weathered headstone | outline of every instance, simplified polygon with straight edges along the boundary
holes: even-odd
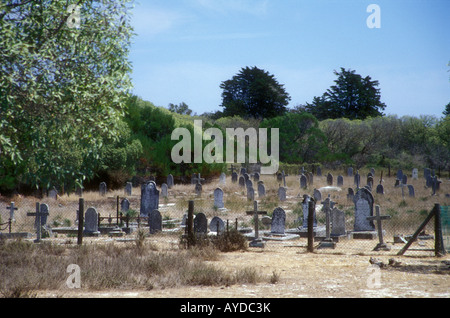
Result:
[[[168,196],[168,185],[164,183],[161,186],[161,195],[164,199],[164,197],[167,198]]]
[[[254,202],[254,207],[253,211],[246,211],[247,215],[252,215],[253,217],[255,229],[255,236],[251,243],[248,245],[251,247],[256,247],[261,248],[265,247],[265,245],[264,241],[260,238],[259,237],[259,220],[258,215],[264,215],[268,213],[265,211],[258,211],[257,205],[258,206],[256,199]]]
[[[54,199],[56,200],[58,196],[58,192],[54,186],[53,189],[49,190],[48,195],[49,198]]]
[[[336,208],[334,208],[331,212],[331,222],[332,226],[331,227],[331,236],[341,236],[346,235],[346,230],[345,213],[342,211]]]
[[[412,178],[413,180],[417,180],[418,178],[418,170],[419,169],[415,168],[412,170]]]
[[[27,212],[27,216],[34,216],[35,218],[35,225],[41,224],[41,218],[46,217],[47,217],[49,213],[41,210],[41,206],[37,201],[36,206],[36,212]],[[36,226],[36,235],[37,237],[35,241],[33,241],[37,243],[41,241],[41,232],[42,226]]]
[[[132,195],[132,184],[131,182],[127,182],[125,186],[125,187],[124,191],[125,195],[130,196]]]
[[[239,186],[244,187],[246,186],[246,182],[244,176],[240,176],[239,179]]]
[[[47,225],[47,221],[49,213],[49,206],[46,204],[40,204],[40,211],[41,215],[40,220],[40,226],[43,227]],[[35,228],[37,228],[38,224],[38,218],[36,218],[35,221]]]
[[[202,192],[202,184],[199,182],[195,184],[195,191],[197,196],[201,196]]]
[[[219,209],[224,208],[223,195],[224,194],[222,189],[220,188],[216,188],[214,191],[214,206]]]
[[[247,179],[246,182],[246,187],[249,188],[249,187],[253,188],[253,181],[252,183],[251,179]]]
[[[320,191],[321,190],[314,189],[313,196],[313,197],[316,202],[320,202],[322,199],[322,195]]]
[[[248,200],[252,200],[253,202],[254,198],[254,191],[253,187],[247,187],[247,198]]]
[[[261,198],[265,196],[266,194],[265,187],[264,183],[262,183],[258,182],[258,194],[259,198]]]
[[[316,174],[318,176],[322,176],[322,172],[320,167],[317,167]]]
[[[207,232],[207,219],[205,214],[203,213],[199,213],[195,216],[194,221],[194,232],[197,234],[206,234]]]
[[[285,228],[286,214],[284,210],[282,208],[278,207],[273,211],[271,227],[271,233],[274,234],[285,234]]]
[[[140,212],[140,216],[144,217],[149,216],[150,212],[159,208],[159,190],[157,190],[156,184],[154,181],[150,181],[143,184],[142,183],[141,190]]]
[[[358,189],[360,185],[360,176],[359,171],[357,171],[354,177],[354,186],[355,184]]]
[[[303,215],[303,228],[308,228],[308,221],[309,207],[309,203],[311,199],[312,198],[308,195],[306,194],[302,197],[304,198],[302,203]],[[314,210],[313,221],[314,219],[313,226],[316,227],[317,225],[317,223],[316,214]]]
[[[335,248],[336,244],[331,238],[331,203],[330,196],[329,196],[322,202],[323,206],[323,210],[325,214],[326,218],[326,235],[325,239],[322,240],[319,245],[318,248]]]
[[[224,185],[226,184],[226,175],[225,173],[221,173],[221,174],[219,178],[219,184]]]
[[[238,176],[237,172],[232,172],[232,183],[236,183],[238,180]]]
[[[174,185],[174,178],[172,174],[169,174],[167,177],[167,185],[170,190]]]
[[[307,188],[307,179],[305,175],[303,173],[300,178],[300,188],[305,189]]]
[[[382,184],[378,184],[376,189],[376,193],[379,194],[384,194],[384,188]]]
[[[215,218],[214,216],[210,222],[209,227],[209,228],[211,232],[217,232],[218,229],[220,234],[220,232],[224,232],[225,228],[225,224],[223,220],[219,217],[215,216]]]
[[[402,182],[405,186],[407,184],[408,178],[407,180],[407,176],[405,173],[402,177]]]
[[[12,221],[15,221],[15,219],[14,215],[16,210],[18,210],[17,206],[16,208],[15,206],[15,202],[11,202],[10,206],[9,206],[5,208],[9,209],[9,211],[10,217],[8,218]]]
[[[247,172],[246,168],[242,167],[241,167],[240,171],[240,175],[243,175],[247,173]]]
[[[313,185],[314,181],[314,177],[312,173],[310,172],[306,172],[307,179],[308,181],[308,185],[311,186]]]
[[[372,221],[366,218],[373,216],[373,209],[374,199],[370,191],[365,188],[361,188],[354,196],[353,201],[355,205],[355,215],[354,230],[355,232],[362,231],[374,231],[375,227]]]
[[[286,201],[286,188],[284,187],[279,187],[278,192],[278,197],[280,201]]]
[[[411,197],[415,197],[415,190],[413,186],[414,185],[406,185],[408,186],[409,196]]]
[[[347,176],[349,177],[353,177],[353,168],[351,167],[350,166],[347,170]]]
[[[327,184],[328,186],[332,186],[333,184],[333,175],[330,173],[328,173],[327,176]]]
[[[130,207],[130,202],[127,198],[123,198],[125,199],[122,199],[120,206],[121,206],[121,212],[124,213],[128,212],[128,211]]]
[[[403,176],[403,171],[400,169],[398,170],[396,175],[397,179],[402,180]]]
[[[107,186],[105,182],[101,182],[99,186],[99,193],[101,196],[105,196],[107,192]]]
[[[97,236],[101,233],[98,230],[98,214],[95,208],[91,207],[86,210],[84,220],[84,227],[85,225],[84,233],[89,236]]]
[[[354,196],[354,192],[353,188],[348,187],[350,188],[348,188],[347,200],[349,201],[353,201]]]
[[[342,187],[344,182],[344,179],[342,175],[339,175],[337,178],[337,185],[338,187]]]
[[[156,210],[151,211],[149,215],[148,222],[150,234],[155,234],[162,231],[162,217],[159,211],[159,210],[154,209]]]
[[[258,182],[260,179],[260,174],[259,172],[255,172],[253,175],[253,181]]]

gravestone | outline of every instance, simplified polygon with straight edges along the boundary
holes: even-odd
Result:
[[[199,182],[195,184],[195,191],[197,196],[201,196],[202,192],[202,184]]]
[[[107,186],[105,182],[101,182],[99,186],[99,193],[101,196],[105,196],[107,192]]]
[[[325,214],[326,218],[326,234],[325,238],[321,241],[318,247],[319,249],[326,248],[330,248],[334,249],[336,245],[336,244],[331,237],[331,205],[330,195],[322,202],[323,206],[323,210]]]
[[[373,216],[373,209],[374,199],[370,191],[365,188],[361,188],[354,196],[353,201],[355,205],[355,215],[354,230],[355,232],[362,231],[374,231],[375,227],[373,221],[366,219]]]
[[[428,174],[426,177],[426,187],[432,187],[433,181],[433,176],[432,178],[431,174]]]
[[[253,188],[253,182],[249,179],[247,180],[246,181],[246,187],[249,188],[249,187]]]
[[[328,186],[332,186],[333,184],[333,175],[330,173],[328,173],[327,178],[327,184]]]
[[[309,207],[309,203],[311,199],[312,198],[308,195],[306,194],[302,197],[304,198],[302,203],[303,215],[303,228],[308,228],[308,221]],[[316,214],[314,210],[313,221],[313,226],[316,227],[317,227],[317,223]]]
[[[237,172],[232,172],[232,183],[236,183],[238,180],[238,176]]]
[[[265,187],[264,183],[262,183],[258,182],[258,194],[259,198],[260,198],[264,197],[266,193],[265,188]]]
[[[342,175],[339,175],[337,178],[337,185],[338,187],[342,187],[343,185],[344,179]]]
[[[418,170],[419,169],[415,168],[412,170],[412,178],[413,180],[417,180],[418,178]]]
[[[280,201],[286,201],[286,188],[284,187],[279,187],[278,192],[278,197]]]
[[[53,187],[53,189],[49,190],[48,195],[49,198],[54,199],[56,200],[58,195],[58,191],[56,190],[57,189]]]
[[[244,187],[246,186],[246,182],[244,177],[242,176],[240,176],[239,179],[239,186]]]
[[[168,196],[168,185],[164,183],[161,186],[161,196],[167,198]]]
[[[311,172],[307,172],[306,174],[308,182],[308,185],[312,186],[314,182],[314,177],[312,173]]]
[[[27,216],[34,216],[35,218],[35,225],[41,224],[41,219],[48,216],[48,212],[41,210],[41,206],[38,201],[35,206],[36,208],[35,212],[27,212]],[[41,241],[41,232],[42,226],[36,226],[36,235],[37,237],[35,241],[33,242],[38,243]]]
[[[407,181],[407,176],[405,173],[402,177],[402,182],[405,186],[406,185],[408,180]]]
[[[223,195],[224,194],[222,189],[220,188],[216,188],[214,191],[214,206],[219,209],[224,208]]]
[[[358,189],[360,185],[360,176],[359,171],[357,171],[354,177],[354,186],[355,184]]]
[[[384,188],[382,184],[378,184],[376,189],[376,193],[379,194],[384,194]]]
[[[332,208],[334,209],[331,212],[331,236],[341,236],[346,235],[346,231],[345,214],[344,212],[336,208]]]
[[[141,190],[140,212],[140,216],[146,217],[149,216],[150,212],[159,208],[159,192],[157,189],[156,184],[154,181],[150,181],[143,184],[142,183]]]
[[[225,224],[223,220],[219,217],[215,216],[210,222],[209,228],[211,232],[217,232],[218,229],[220,234],[221,231],[222,232],[224,232],[225,228]]]
[[[226,184],[226,177],[225,173],[221,173],[220,177],[219,178],[219,184],[224,185]]]
[[[373,176],[368,176],[367,179],[367,185],[371,187],[369,188],[372,188],[374,183]]]
[[[16,210],[18,210],[17,206],[16,208],[15,206],[15,202],[11,202],[10,206],[7,206],[6,209],[9,209],[9,216],[10,214],[9,218],[11,221],[15,221],[15,219],[14,215]]]
[[[253,181],[258,182],[260,179],[260,173],[256,172],[253,174]]]
[[[240,171],[240,175],[243,175],[247,173],[247,172],[246,168],[242,167],[241,167]]]
[[[244,173],[243,175],[246,183],[250,178],[250,175],[247,173]]]
[[[207,234],[207,219],[205,214],[203,213],[198,213],[194,219],[194,232],[197,234]]]
[[[248,200],[252,200],[253,202],[254,198],[254,191],[253,187],[247,187],[247,198]]]
[[[322,172],[320,167],[317,167],[316,174],[318,176],[322,176]]]
[[[286,214],[284,210],[282,208],[278,207],[273,212],[271,226],[271,233],[274,234],[285,234],[285,228]]]
[[[172,174],[169,174],[167,177],[167,185],[170,190],[174,185],[174,178]]]
[[[320,191],[321,190],[314,189],[313,197],[316,202],[320,202],[322,199],[322,195]]]
[[[156,210],[151,211],[149,215],[148,221],[149,229],[150,234],[155,234],[162,231],[162,217],[159,211],[160,210],[154,209]]]
[[[347,170],[347,176],[349,177],[353,177],[353,168],[351,167],[350,166]]]
[[[248,215],[252,215],[253,217],[254,224],[255,228],[255,234],[254,239],[250,242],[249,246],[252,247],[264,248],[266,246],[265,245],[264,241],[260,238],[259,237],[259,220],[258,215],[264,215],[268,213],[265,211],[258,211],[258,204],[256,200],[254,202],[254,207],[253,211],[246,211],[247,216]]]
[[[98,229],[98,214],[95,208],[91,207],[86,210],[84,218],[84,227],[85,225],[84,233],[88,236],[98,236],[100,233]]]
[[[125,199],[122,199],[120,206],[121,206],[121,212],[123,213],[127,213],[130,207],[130,203],[128,199],[127,198],[123,198]]]
[[[375,176],[375,169],[374,168],[370,168],[370,173],[373,175],[371,176]]]
[[[354,196],[354,192],[353,188],[348,188],[347,200],[349,201],[353,201]]]
[[[407,185],[409,192],[409,196],[411,197],[415,197],[415,191],[413,185]]]
[[[131,182],[127,182],[125,186],[125,187],[124,191],[125,195],[130,196],[132,195],[132,184]]]
[[[305,175],[303,173],[300,178],[300,188],[305,189],[307,188],[307,179]]]
[[[403,176],[403,172],[400,168],[397,172],[396,176],[398,180],[402,180]]]
[[[427,180],[428,177],[431,176],[431,170],[428,168],[424,168],[424,178]]]

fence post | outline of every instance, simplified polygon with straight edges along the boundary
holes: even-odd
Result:
[[[79,199],[78,219],[78,236],[77,243],[78,245],[82,245],[83,234],[84,222],[84,199],[82,198]]]
[[[440,212],[440,205],[437,203],[434,208],[435,218],[435,256],[440,257],[444,256],[446,253],[444,246],[443,241]]]
[[[188,248],[190,248],[194,243],[194,236],[193,225],[194,205],[194,201],[190,200],[192,201],[189,201],[188,213],[187,226],[187,238]]]
[[[314,227],[313,229],[314,223],[314,222],[315,203],[313,199],[311,199],[308,204],[308,219],[307,217],[308,225],[308,246],[307,248],[308,252],[314,252]]]

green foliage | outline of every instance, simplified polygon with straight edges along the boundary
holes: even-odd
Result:
[[[236,75],[230,80],[223,82],[219,87],[223,89],[222,98],[222,106],[224,109],[223,116],[233,116],[237,115],[246,118],[252,117],[260,119],[263,118],[270,118],[284,114],[287,106],[291,98],[282,85],[278,83],[274,76],[263,70],[256,67],[251,68],[245,67]]]
[[[355,119],[364,119],[370,117],[375,117],[383,115],[381,111],[385,109],[386,105],[381,100],[380,90],[378,89],[379,81],[372,81],[370,76],[363,77],[352,70],[346,70],[342,67],[340,73],[336,71],[333,73],[339,78],[335,81],[336,85],[331,86],[321,97],[315,97],[312,103],[305,106],[305,110],[316,116],[319,120],[328,119],[344,118]]]
[[[63,1],[11,1],[3,2],[0,14],[0,35],[2,42],[0,49],[0,129],[2,177],[17,173],[22,176],[22,181],[43,189],[51,185],[60,185],[70,180],[78,184],[93,176],[104,136],[117,137],[115,127],[124,112],[123,98],[131,87],[129,75],[131,68],[128,58],[129,48],[132,31],[127,1],[79,1],[80,15],[80,28],[71,27],[66,23],[72,12],[68,12],[68,3]],[[7,181],[6,187],[12,183]]]
[[[280,144],[280,161],[287,163],[297,163],[314,162],[323,158],[327,152],[326,145],[326,138],[319,128],[319,124],[317,120],[313,115],[306,113],[286,113],[285,115],[265,120],[260,124],[261,128],[279,128]]]

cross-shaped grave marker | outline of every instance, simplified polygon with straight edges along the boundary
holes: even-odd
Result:
[[[49,213],[47,212],[41,212],[41,210],[39,202],[37,202],[36,205],[36,212],[29,212],[28,211],[27,216],[35,216],[36,218],[35,224],[37,224],[36,232],[37,238],[37,239],[33,242],[38,243],[41,241],[41,217],[44,216],[49,215]]]
[[[251,211],[246,211],[247,215],[252,215],[254,216],[255,230],[255,237],[253,241],[248,245],[251,247],[264,247],[265,244],[264,244],[263,240],[259,238],[259,220],[258,215],[266,215],[268,211],[258,211],[258,204],[256,200],[254,202],[254,209]]]
[[[379,242],[375,248],[374,247],[374,251],[385,250],[390,250],[390,246],[389,246],[385,243],[384,243],[383,239],[382,220],[386,220],[391,219],[391,216],[387,215],[384,216],[380,215],[380,207],[377,205],[375,206],[376,210],[376,214],[375,216],[367,217],[367,220],[376,220],[377,222],[377,228],[378,232]]]
[[[18,209],[19,208],[15,207],[15,203],[13,202],[11,202],[10,206],[9,206],[5,208],[10,210],[10,219],[11,221],[15,221],[14,216],[14,211]]]
[[[326,214],[326,238],[321,241],[318,248],[335,248],[336,244],[330,236],[331,210],[331,202],[330,195],[328,195],[328,197],[322,202],[325,214]]]
[[[201,174],[199,173],[198,172],[197,177],[192,178],[192,180],[194,183],[195,184],[200,183],[200,184],[206,180],[203,178],[201,178]]]

